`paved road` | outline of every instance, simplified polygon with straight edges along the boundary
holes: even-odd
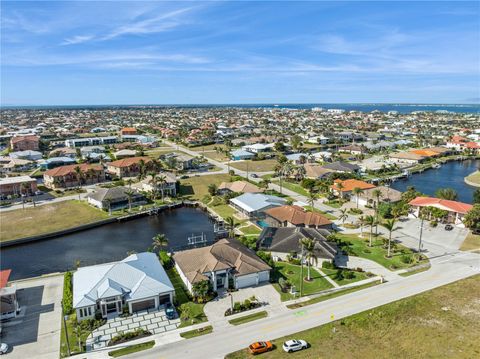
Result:
[[[339,319],[435,288],[480,273],[480,255],[466,252],[458,252],[454,254],[432,260],[432,268],[428,271],[349,294],[296,310],[280,311],[274,316],[238,326],[223,328],[211,334],[187,340],[159,345],[150,350],[130,355],[125,358],[161,359],[174,358],[204,359],[209,358],[223,358],[227,353],[247,347],[252,341],[274,339],[318,326]],[[84,356],[90,358],[107,358],[107,352],[103,351]]]

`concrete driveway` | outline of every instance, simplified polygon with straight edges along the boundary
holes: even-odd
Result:
[[[221,293],[217,298],[207,303],[204,308],[204,311],[209,321],[214,327],[227,323],[231,317],[225,317],[224,315],[225,311],[231,307],[232,299],[229,294],[231,294],[233,298],[233,302],[241,302],[253,296],[254,296],[261,302],[265,304],[262,310],[268,310],[282,306],[280,298],[280,295],[270,283],[262,285],[254,287],[244,288],[232,293],[225,292]],[[246,316],[251,312],[245,312]]]
[[[6,343],[12,348],[7,358],[15,358],[22,359],[26,358],[47,359],[59,357],[61,321],[61,300],[63,288],[63,275],[56,275],[54,276],[42,277],[14,282],[17,287],[17,296],[21,310],[20,315],[9,321],[2,323],[2,342]]]

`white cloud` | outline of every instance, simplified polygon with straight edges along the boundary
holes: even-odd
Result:
[[[60,44],[63,45],[71,45],[78,44],[82,43],[87,42],[95,38],[93,35],[77,35],[69,38],[67,38]]]

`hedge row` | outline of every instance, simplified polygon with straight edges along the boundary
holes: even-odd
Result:
[[[64,312],[65,315],[68,315],[72,313],[73,309],[73,300],[72,279],[73,275],[72,272],[65,272],[64,276],[63,299],[62,300]]]

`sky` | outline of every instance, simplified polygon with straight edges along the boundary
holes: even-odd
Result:
[[[159,104],[328,103],[480,103],[480,2],[440,1],[350,1],[294,1],[209,1],[176,2],[78,1],[5,1],[1,0],[1,105]]]

